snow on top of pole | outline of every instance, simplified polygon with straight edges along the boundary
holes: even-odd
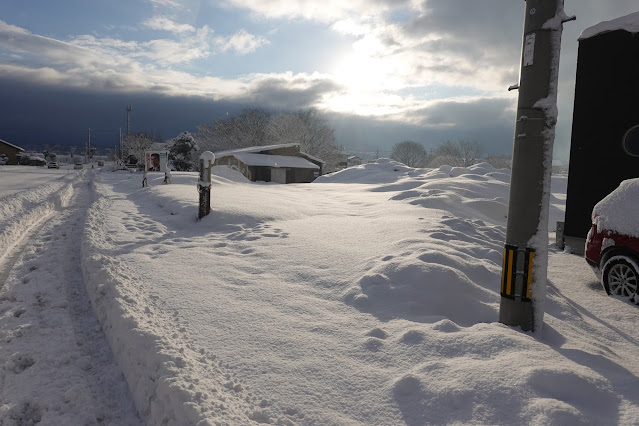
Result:
[[[199,158],[203,160],[208,161],[206,160],[213,162],[215,161],[215,154],[210,151],[204,151],[206,152],[202,152]]]
[[[580,40],[586,39],[604,33],[619,30],[624,30],[633,33],[639,32],[639,11],[631,14],[607,21],[601,22],[584,30],[578,38]]]

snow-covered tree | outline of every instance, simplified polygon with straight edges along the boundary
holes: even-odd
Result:
[[[169,160],[177,171],[190,171],[198,168],[196,164],[197,158],[196,153],[199,149],[194,137],[190,133],[185,131],[176,137],[168,141],[167,144]]]
[[[414,141],[407,140],[402,142],[397,143],[392,147],[391,158],[408,166],[417,168],[426,167],[429,160],[429,156],[423,145]]]
[[[127,158],[128,156],[133,155],[140,161],[144,158],[145,151],[149,149],[153,145],[154,141],[153,136],[144,132],[140,132],[131,134],[125,137],[122,143],[123,158]]]

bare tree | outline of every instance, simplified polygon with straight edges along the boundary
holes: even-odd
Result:
[[[264,109],[256,108],[247,108],[242,111],[240,115],[218,120],[197,126],[198,132],[197,137],[202,150],[218,151],[256,146],[270,145],[273,141],[269,138],[268,127],[272,117],[272,113]]]
[[[392,147],[391,158],[406,165],[406,166],[418,168],[426,166],[430,157],[422,144],[409,140],[397,143]]]
[[[483,146],[477,142],[460,139],[456,143],[448,140],[433,150],[431,159],[429,165],[431,167],[438,167],[442,165],[446,165],[463,167],[467,167],[482,161],[484,150]]]
[[[504,155],[492,155],[485,157],[485,161],[490,164],[497,169],[508,168],[510,169],[512,166],[512,157]]]
[[[204,124],[198,126],[197,140],[201,149],[215,152],[255,146],[262,146],[276,144],[299,143],[301,151],[318,158],[326,162],[325,171],[335,170],[340,158],[339,154],[340,150],[336,143],[333,129],[323,117],[315,109],[301,110],[296,113],[286,114],[279,114],[275,116],[267,110],[256,108],[250,108],[242,111],[240,115]]]
[[[326,119],[321,116],[317,110],[313,109],[301,110],[294,114],[281,114],[274,117],[269,126],[269,131],[270,139],[276,143],[299,143],[301,151],[318,158],[325,162],[325,171],[331,171],[336,170],[340,159],[341,149],[337,144],[334,134],[334,130],[328,123]]]
[[[458,141],[459,149],[460,149],[463,166],[467,167],[474,164],[481,162],[484,154],[484,147],[476,141],[470,141],[462,139]]]

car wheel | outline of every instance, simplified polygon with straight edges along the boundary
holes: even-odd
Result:
[[[637,287],[639,280],[639,273],[636,268],[636,264],[628,258],[624,256],[615,256],[606,262],[603,268],[602,279],[605,287],[609,294],[625,297],[633,297],[637,291]]]

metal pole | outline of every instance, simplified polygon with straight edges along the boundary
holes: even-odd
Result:
[[[126,107],[127,115],[127,121],[126,136],[128,137],[130,133],[130,112],[132,111],[132,107],[133,106],[129,105]]]
[[[211,174],[213,163],[215,160],[215,155],[209,151],[205,151],[200,156],[200,168],[198,185],[199,199],[198,219],[201,219],[210,213],[211,207],[210,203],[211,199],[210,195],[211,185]]]
[[[515,128],[511,182],[501,287],[501,299],[499,321],[507,325],[518,326],[526,331],[540,329],[543,323],[543,305],[546,285],[548,232],[547,221],[554,135],[560,45],[563,22],[570,20],[563,12],[563,0],[526,0],[522,53],[519,85],[510,88],[519,88],[519,95]]]

